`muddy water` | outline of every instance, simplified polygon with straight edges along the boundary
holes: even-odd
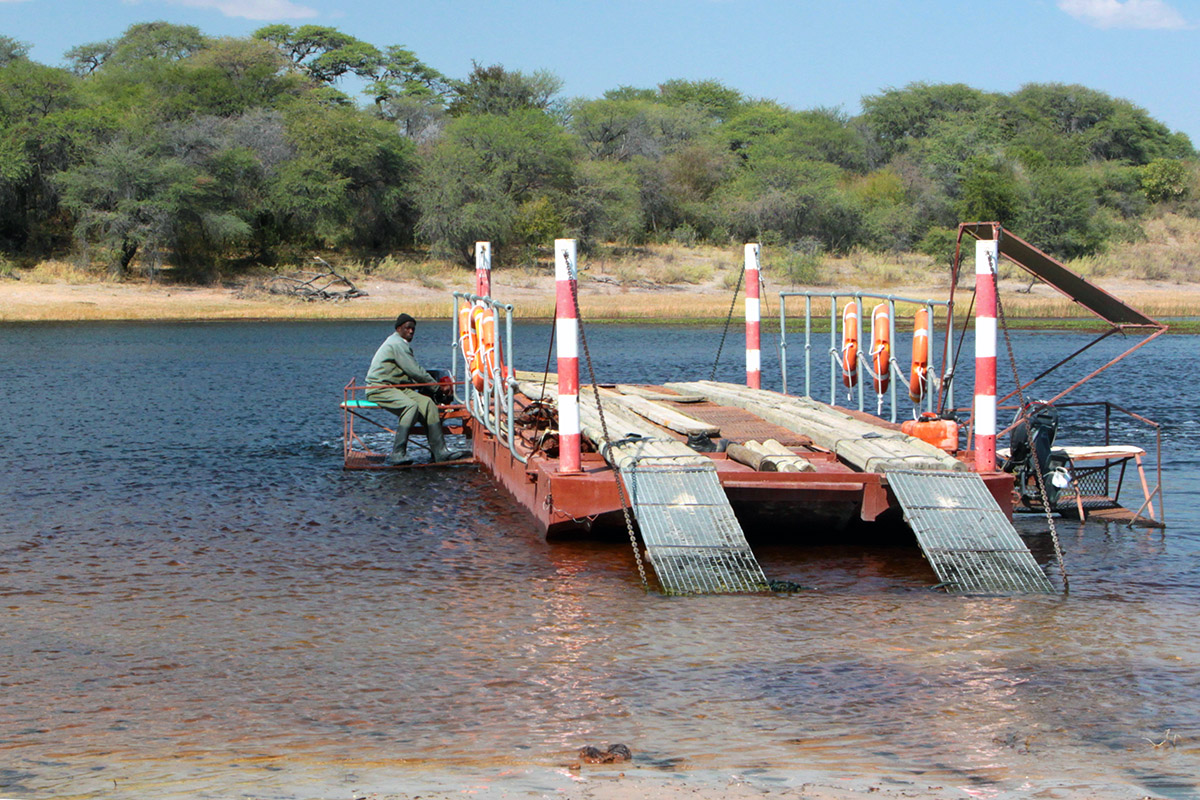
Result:
[[[1169,380],[1200,344],[1193,336],[1162,339],[1134,357],[1130,369],[1095,389],[1166,423],[1169,530],[1165,533],[1059,521],[1070,594],[1035,598],[959,598],[928,592],[934,576],[914,547],[758,548],[766,573],[812,588],[789,596],[668,598],[643,593],[627,543],[541,542],[519,510],[475,468],[395,474],[342,473],[336,404],[343,382],[362,371],[384,331],[375,323],[289,324],[8,326],[0,328],[0,397],[7,412],[0,433],[0,795],[8,797],[341,797],[371,792],[500,791],[534,795],[571,786],[570,756],[580,745],[625,741],[636,753],[626,772],[719,787],[736,777],[779,788],[858,775],[982,796],[1197,797],[1200,767],[1200,488],[1200,418],[1186,385]],[[588,331],[600,380],[663,380],[708,376],[719,331],[612,327]],[[1077,348],[1078,337],[1025,334],[1018,340],[1033,369]],[[1039,561],[1062,588],[1046,522],[1033,517],[1019,523]],[[541,368],[549,345],[543,327],[519,329],[518,367]],[[449,330],[429,324],[418,331],[417,350],[430,364],[443,360]],[[739,380],[739,339],[731,338],[718,378]],[[1066,421],[1063,437],[1087,435],[1089,425]]]

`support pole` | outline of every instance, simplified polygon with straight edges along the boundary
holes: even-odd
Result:
[[[976,298],[974,420],[975,470],[980,473],[996,471],[996,382],[997,307],[996,286],[996,272],[999,256],[998,239],[976,241]]]
[[[759,256],[760,244],[750,243],[744,247],[746,291],[745,309],[746,331],[746,380],[748,388],[761,389],[761,379],[760,290],[760,269]]]
[[[475,292],[479,297],[491,297],[490,275],[491,271],[491,251],[490,242],[476,242],[475,247],[476,279],[476,288]]]
[[[554,244],[556,279],[556,339],[558,382],[559,466],[559,473],[581,473],[581,433],[578,401],[579,385],[578,335],[579,329],[575,304],[576,280],[576,241],[572,239],[556,239]]]

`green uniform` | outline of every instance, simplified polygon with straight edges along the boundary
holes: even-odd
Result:
[[[372,360],[366,379],[368,386],[376,387],[366,389],[366,398],[398,416],[394,447],[388,463],[398,464],[408,462],[406,451],[409,429],[417,419],[426,427],[429,445],[434,461],[445,460],[446,453],[438,408],[433,399],[416,389],[389,388],[381,385],[421,383],[430,384],[437,382],[416,360],[410,343],[397,333],[393,333],[379,347]],[[432,387],[426,389],[432,393]]]

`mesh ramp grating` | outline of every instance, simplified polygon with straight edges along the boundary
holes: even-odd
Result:
[[[939,579],[954,593],[1053,592],[1053,587],[978,474],[900,470],[888,472],[886,476],[921,547]]]
[[[718,479],[715,467],[711,464],[672,464],[667,460],[642,460],[624,469],[635,513],[649,559],[665,592],[669,594],[736,593],[769,591],[768,581],[749,546]]]

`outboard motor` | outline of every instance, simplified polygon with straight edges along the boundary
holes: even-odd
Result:
[[[1010,434],[1010,454],[1000,468],[1015,475],[1017,488],[1023,504],[1028,507],[1041,505],[1041,496],[1038,484],[1037,473],[1040,466],[1048,504],[1053,509],[1057,504],[1060,491],[1069,484],[1068,467],[1069,459],[1063,450],[1052,450],[1059,422],[1058,410],[1044,401],[1029,401],[1022,406],[1015,418],[1016,425]]]
[[[439,383],[439,387],[432,387],[426,391],[438,404],[443,405],[453,403],[454,399],[454,394],[451,373],[447,370],[433,368],[427,370],[434,379]]]

